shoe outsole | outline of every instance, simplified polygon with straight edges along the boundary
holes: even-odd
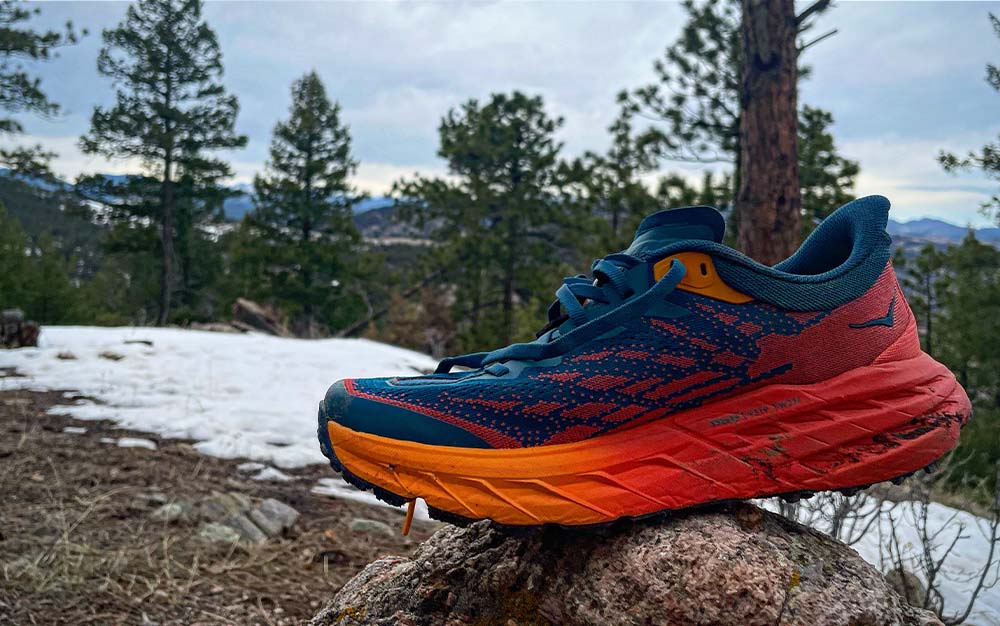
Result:
[[[793,503],[811,498],[820,492],[809,490],[797,490],[775,494],[768,494],[750,498],[713,500],[687,507],[666,509],[635,516],[624,516],[614,520],[590,524],[572,525],[549,523],[534,525],[512,525],[491,520],[493,525],[510,533],[526,532],[540,527],[564,529],[586,532],[604,532],[620,524],[663,520],[679,513],[723,507],[760,498],[777,497],[786,502]],[[400,507],[408,503],[410,499],[367,481],[350,471],[338,458],[333,448],[327,426],[329,419],[326,409],[325,402],[321,402],[318,413],[318,426],[317,433],[322,453],[328,460],[332,469],[348,484],[359,490],[372,493],[377,499],[392,506]],[[920,472],[930,474],[937,470],[943,456],[922,467],[881,481],[825,490],[824,493],[838,493],[849,497],[882,482],[891,482],[899,486],[908,478]],[[431,519],[462,527],[487,518],[471,518],[447,511],[428,505],[428,513]],[[961,421],[960,428],[965,426],[971,418],[971,413],[968,418]]]

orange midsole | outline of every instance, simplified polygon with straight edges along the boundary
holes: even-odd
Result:
[[[563,523],[586,524],[732,498],[748,498],[800,490],[818,490],[858,486],[892,478],[923,467],[945,453],[957,442],[959,428],[971,411],[967,397],[948,370],[922,352],[914,358],[870,365],[812,385],[773,385],[665,417],[640,426],[573,443],[526,448],[498,449],[447,447],[396,440],[351,430],[333,422],[328,423],[329,438],[340,461],[355,475],[407,498],[423,497],[430,505],[467,517],[488,518],[511,524]],[[891,446],[880,445],[874,436],[900,434]],[[934,424],[915,423],[921,415]]]

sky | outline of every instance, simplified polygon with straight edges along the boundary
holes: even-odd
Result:
[[[543,95],[548,111],[566,120],[558,135],[566,157],[607,149],[607,127],[617,114],[616,93],[654,82],[653,62],[676,37],[685,17],[679,2],[572,1],[528,2],[293,2],[209,1],[204,16],[218,34],[226,70],[224,84],[241,99],[237,130],[249,136],[248,148],[223,155],[233,164],[236,182],[248,182],[262,169],[273,124],[287,116],[290,83],[309,70],[317,70],[350,127],[355,157],[361,162],[354,185],[373,194],[385,193],[401,176],[445,174],[445,165],[437,156],[437,126],[444,113],[471,98],[486,99],[492,92],[516,90]],[[985,83],[985,64],[1000,63],[1000,40],[993,34],[987,13],[1000,13],[1000,2],[841,2],[816,21],[816,35],[836,28],[837,34],[808,49],[803,60],[813,68],[812,76],[800,84],[799,101],[832,111],[839,151],[862,164],[855,193],[887,195],[893,203],[892,217],[901,221],[932,216],[958,224],[989,225],[977,209],[998,186],[978,173],[946,174],[935,161],[939,150],[973,151],[1000,135],[1000,95]],[[51,62],[31,66],[51,98],[62,105],[62,113],[50,119],[22,116],[30,139],[56,151],[55,173],[69,180],[84,172],[135,173],[140,164],[81,154],[77,146],[94,106],[113,103],[114,85],[95,70],[102,30],[122,20],[127,3],[109,2],[41,2],[37,25],[56,27],[69,20],[90,34]],[[697,178],[703,166],[665,162],[664,169]]]

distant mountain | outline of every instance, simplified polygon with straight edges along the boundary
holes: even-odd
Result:
[[[888,232],[898,243],[911,245],[927,241],[943,245],[961,242],[969,228],[933,218],[925,218],[904,222],[889,219]],[[358,219],[358,224],[363,233],[373,237],[396,236],[414,236],[416,231],[394,224],[393,217],[394,212],[393,199],[385,196],[371,196],[354,205],[354,212]],[[238,194],[225,200],[223,208],[226,219],[230,221],[239,221],[253,209],[253,189],[250,184],[240,183],[229,188]],[[12,178],[26,185],[47,191],[73,191],[73,183],[57,179],[45,179],[12,174],[9,169],[0,168],[0,177]],[[976,235],[981,241],[1000,245],[1000,227],[975,228]],[[127,175],[108,175],[108,180],[119,181],[125,179]]]
[[[239,221],[248,213],[253,210],[253,187],[248,184],[237,184],[230,188],[240,194],[225,200],[223,208],[226,219],[230,221]],[[377,209],[381,209],[393,205],[393,199],[382,196],[374,196],[361,201],[354,206],[354,214],[359,215]]]
[[[907,238],[925,240],[943,243],[958,243],[968,234],[968,228],[933,218],[923,218],[906,222],[899,222],[895,220],[889,220],[887,231],[895,238]],[[980,241],[992,243],[1000,243],[1000,228],[993,227],[975,229],[976,236]]]

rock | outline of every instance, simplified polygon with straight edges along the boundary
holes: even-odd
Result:
[[[292,527],[301,515],[295,509],[273,498],[264,499],[256,508],[249,511],[248,518],[269,537],[275,537],[279,536]]]
[[[237,492],[222,493],[214,492],[210,496],[203,498],[198,504],[198,513],[201,518],[210,521],[219,521],[235,514],[245,513],[251,509],[253,505],[252,501],[246,496]]]
[[[381,534],[394,537],[395,533],[391,527],[382,522],[365,518],[355,518],[350,522],[349,529],[352,532],[372,534]]]
[[[98,354],[99,357],[108,360],[115,361],[119,361],[125,358],[124,355],[119,354],[109,350],[105,350]]]
[[[922,606],[926,592],[923,582],[914,574],[902,568],[895,568],[886,573],[885,578],[886,582],[901,596],[910,604],[914,606]]]
[[[242,540],[251,543],[262,543],[267,540],[268,536],[250,520],[247,515],[240,513],[236,513],[222,520],[222,524],[235,530]]]
[[[781,624],[785,626],[940,626],[934,615],[908,605],[873,568],[848,547],[824,535],[747,504],[725,509],[678,514],[665,520],[617,524],[601,532],[547,528],[509,532],[483,521],[465,528],[447,527],[437,532],[409,558],[391,557],[375,561],[349,582],[311,622],[312,626],[497,624],[581,626],[588,625],[752,626]]]
[[[300,515],[295,509],[277,500],[270,498],[255,503],[251,498],[238,492],[225,493],[215,492],[213,494],[200,500],[196,508],[196,514],[202,520],[231,528],[237,534],[239,539],[247,543],[261,543],[270,538],[280,536],[294,525]]]
[[[165,523],[173,523],[190,517],[193,508],[189,502],[179,501],[164,504],[155,509],[150,515],[151,518],[157,521]]]
[[[158,491],[152,491],[140,494],[135,497],[137,504],[149,506],[154,505],[160,505],[165,504],[171,501],[169,497],[163,493]]]
[[[39,328],[37,323],[25,320],[23,311],[18,308],[0,310],[0,348],[8,348],[33,347],[38,345]]]
[[[277,312],[269,308],[252,301],[242,298],[237,298],[232,307],[233,320],[233,326],[239,329],[247,328],[278,336],[285,337],[291,336],[291,332],[282,322]]]
[[[225,525],[213,522],[209,522],[201,525],[198,531],[198,537],[206,541],[213,543],[226,543],[231,544],[240,540],[242,536],[234,529]]]

